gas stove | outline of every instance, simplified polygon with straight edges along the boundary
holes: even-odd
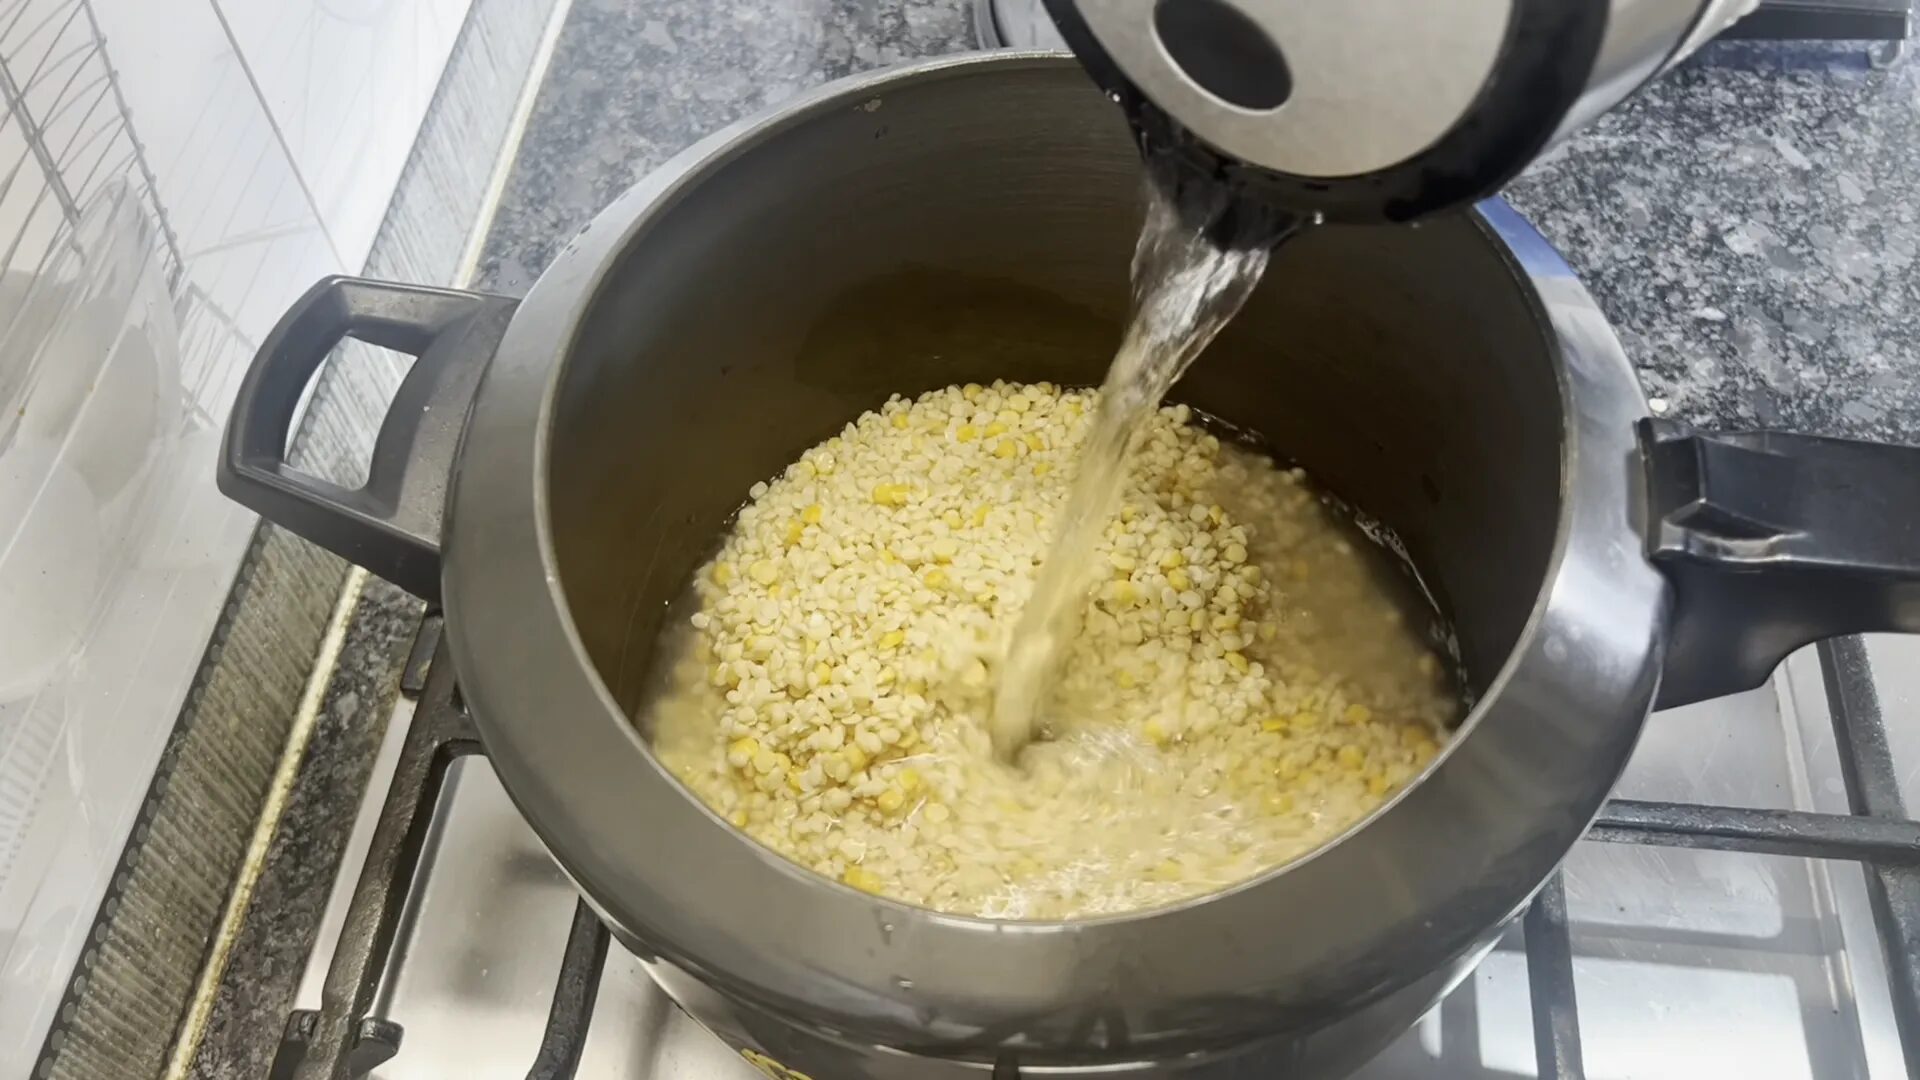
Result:
[[[1900,781],[1920,779],[1920,640],[1840,639],[1797,654],[1764,689],[1653,716],[1627,775],[1590,835],[1476,972],[1358,1076],[1364,1080],[1423,1077],[1855,1078],[1882,1080],[1920,1074],[1920,826],[1906,819]],[[430,617],[417,638],[372,791],[348,849],[349,872],[338,883],[274,1064],[273,1080],[531,1077],[543,1080],[750,1080],[763,1074],[681,1012],[591,914],[508,800],[480,750]]]

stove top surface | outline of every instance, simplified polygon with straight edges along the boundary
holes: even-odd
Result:
[[[1868,853],[1913,864],[1920,851],[1914,828],[1847,818],[1849,781],[1833,733],[1860,698],[1846,687],[1872,663],[1889,716],[1909,716],[1917,696],[1887,674],[1918,667],[1920,641],[1888,637],[1803,651],[1764,689],[1654,716],[1596,836],[1576,849],[1534,910],[1443,1003],[1357,1075],[1364,1080],[1427,1077],[1838,1078],[1884,1080],[1907,1075],[1869,882],[1875,874],[1846,859]],[[363,1060],[377,1078],[572,1076],[602,1080],[746,1080],[763,1074],[676,1008],[629,953],[607,939],[508,799],[483,756],[453,759],[440,789],[427,798],[418,865],[387,963],[369,966],[371,1030],[360,1021]],[[451,713],[449,680],[437,670],[418,706],[402,700],[382,756],[404,789],[421,736]],[[356,881],[343,874],[296,1005],[316,1009]],[[1888,728],[1904,761],[1920,761],[1920,733],[1896,719]],[[370,804],[347,862],[357,866],[373,839],[381,813]],[[290,1076],[316,1049],[297,1041],[282,1049],[280,1073]],[[1696,805],[1753,811],[1745,814],[1698,811]],[[1839,856],[1831,861],[1797,856],[1817,851]],[[1910,928],[1918,910],[1894,918]]]

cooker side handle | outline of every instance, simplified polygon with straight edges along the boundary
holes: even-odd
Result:
[[[219,490],[269,520],[429,600],[439,600],[441,523],[446,490],[473,394],[518,302],[501,296],[335,276],[320,281],[294,304],[263,342],[240,387],[225,434],[217,470]],[[377,436],[366,483],[349,489],[300,471],[287,462],[286,448],[306,386],[332,349],[347,336],[417,358],[396,393]]]
[[[1771,432],[1700,433],[1673,421],[1646,418],[1637,428],[1647,471],[1647,552],[1675,586],[1675,604],[1656,709],[1682,705],[1760,686],[1789,652],[1815,641],[1847,633],[1890,631],[1920,633],[1920,448]]]

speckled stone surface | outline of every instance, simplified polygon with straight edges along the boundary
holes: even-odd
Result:
[[[342,643],[340,661],[322,700],[301,767],[290,786],[280,824],[265,853],[252,900],[236,932],[226,968],[187,1075],[198,1080],[268,1076],[296,990],[306,968],[320,919],[331,892],[393,704],[402,666],[422,620],[422,602],[379,579],[369,578]]]
[[[1658,410],[1703,424],[1782,426],[1820,433],[1920,440],[1920,281],[1912,266],[1920,236],[1920,65],[1908,60],[1874,70],[1864,45],[1745,43],[1714,46],[1529,170],[1508,195],[1561,248],[1614,322]],[[567,238],[626,187],[697,137],[832,77],[909,58],[971,48],[974,37],[966,0],[710,0],[576,0],[488,245],[483,281],[503,291],[524,291]]]
[[[569,237],[624,189],[702,135],[834,78],[915,58],[974,48],[973,22],[967,0],[574,0],[488,241],[480,280],[498,291],[523,292]]]
[[[1920,239],[1920,66],[1910,58],[1876,71],[1860,45],[1730,43],[1711,47],[1534,167],[1510,188],[1510,198],[1560,247],[1612,320],[1656,405],[1698,423],[1777,426],[1816,433],[1920,441],[1920,278],[1914,263]]]

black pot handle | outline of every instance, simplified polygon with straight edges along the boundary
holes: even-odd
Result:
[[[1675,603],[1657,709],[1686,704],[1760,686],[1790,652],[1814,641],[1849,633],[1892,631],[1920,633],[1920,448],[1770,432],[1700,433],[1673,421],[1646,419],[1638,427],[1647,473],[1649,555],[1675,585]]]
[[[266,338],[242,382],[225,434],[217,475],[219,490],[271,521],[427,599],[439,599],[439,546],[446,489],[473,394],[517,304],[513,298],[336,276],[322,280],[300,298]],[[316,370],[334,347],[347,336],[417,357],[394,398],[378,433],[365,485],[353,490],[301,472],[287,463],[285,450],[300,399]]]

